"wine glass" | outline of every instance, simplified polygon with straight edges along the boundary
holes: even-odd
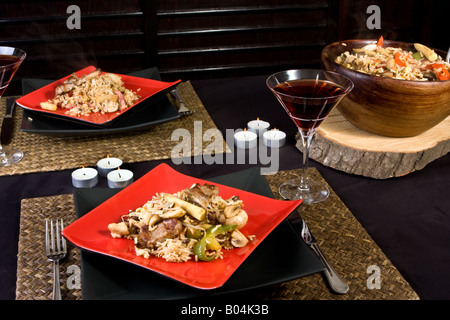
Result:
[[[303,160],[302,173],[300,178],[285,182],[279,187],[279,193],[284,199],[291,200],[301,199],[306,204],[316,203],[327,199],[329,195],[329,190],[326,185],[311,179],[307,174],[309,151],[311,143],[317,128],[335,106],[352,90],[354,85],[351,80],[337,73],[319,70],[305,69],[295,69],[278,72],[268,77],[266,84],[273,93],[298,128],[300,133],[303,146]]]
[[[25,58],[26,54],[23,50],[16,48],[4,46],[0,46],[0,98],[2,96],[19,67]],[[19,162],[23,158],[23,154],[21,150],[17,149],[7,146],[0,146],[0,166],[7,166]]]

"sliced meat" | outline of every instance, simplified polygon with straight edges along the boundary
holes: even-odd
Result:
[[[61,95],[69,92],[75,88],[75,86],[80,85],[85,82],[88,81],[101,74],[101,69],[97,68],[96,70],[90,73],[79,78],[75,74],[71,74],[68,79],[67,79],[60,85],[56,87],[55,92],[55,96]]]
[[[75,75],[77,74],[71,74],[68,79],[67,79],[60,85],[56,87],[55,92],[55,96],[57,96],[66,93],[70,91],[75,87],[75,83],[78,79],[79,78]]]
[[[178,236],[181,232],[183,229],[183,227],[181,223],[178,219],[173,218],[173,219],[164,219],[161,224],[165,227],[157,228],[154,232],[154,237],[158,240],[162,238],[174,238]],[[156,232],[158,231],[159,233]]]
[[[147,225],[142,226],[139,235],[138,242],[137,246],[154,249],[157,242],[162,242],[167,239],[172,239],[177,237],[182,231],[183,227],[180,221],[176,219],[166,219],[159,223],[154,230],[150,231]]]
[[[217,196],[219,192],[219,190],[217,186],[206,184],[202,185],[198,184],[195,184],[194,186],[190,188],[185,190],[185,194],[187,195],[188,201],[193,203],[205,209],[209,209],[206,207],[212,196]]]
[[[89,81],[94,78],[100,75],[102,71],[100,70],[102,69],[97,68],[97,69],[90,73],[86,75],[84,75],[80,78],[77,79],[76,84],[76,85],[80,85],[84,83],[85,82]]]
[[[207,209],[207,205],[209,198],[206,194],[201,191],[201,189],[195,186],[189,189],[188,190],[187,188],[185,193],[188,201],[205,209]]]
[[[219,192],[219,188],[217,186],[204,183],[206,184],[200,185],[201,184],[196,184],[196,187],[200,188],[200,190],[208,196],[210,197],[214,196],[218,196]]]

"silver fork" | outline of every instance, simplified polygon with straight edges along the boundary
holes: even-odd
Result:
[[[64,227],[63,223],[63,219],[56,219],[56,221],[45,219],[45,232],[46,254],[48,259],[53,262],[53,300],[61,300],[60,280],[59,261],[66,256],[67,252],[66,239],[60,234]]]
[[[305,220],[301,218],[303,225],[301,233],[301,236],[304,240],[316,254],[325,266],[325,270],[324,273],[332,290],[340,294],[344,294],[348,292],[349,288],[348,284],[340,276],[330,264],[322,252],[315,239],[308,227]]]
[[[170,93],[175,97],[178,102],[180,106],[178,111],[181,117],[182,116],[187,116],[193,114],[193,111],[190,111],[185,105],[181,98],[179,97],[177,88],[170,90]]]

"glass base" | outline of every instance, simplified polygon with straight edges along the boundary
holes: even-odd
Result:
[[[316,181],[308,180],[309,189],[300,189],[300,179],[295,179],[283,183],[279,188],[279,192],[282,197],[287,200],[295,200],[302,199],[303,203],[310,204],[320,202],[325,200],[329,197],[330,191],[326,185]]]
[[[22,151],[18,149],[14,149],[7,147],[3,147],[1,148],[0,149],[0,157],[1,163],[0,161],[0,166],[8,166],[16,163],[22,160],[23,156],[23,152]]]

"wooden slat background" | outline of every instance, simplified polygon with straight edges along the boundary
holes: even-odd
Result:
[[[160,69],[169,74],[194,74],[205,77],[212,72],[218,74],[250,72],[266,73],[273,69],[296,65],[309,66],[318,64],[321,50],[333,36],[328,28],[328,20],[332,17],[327,0],[311,1],[259,1],[257,6],[254,1],[235,1],[220,1],[220,5],[216,5],[219,1],[205,1],[209,4],[195,5],[197,1],[189,2],[180,7],[177,1],[167,1],[157,10],[158,52]]]
[[[320,67],[320,52],[325,45],[338,40],[354,38],[377,38],[382,34],[386,39],[421,42],[446,51],[448,44],[440,32],[444,27],[442,1],[406,0],[393,1],[383,0],[247,0],[170,0],[162,1],[126,0],[103,1],[16,0],[0,5],[0,45],[15,46],[23,49],[29,54],[5,95],[20,94],[20,78],[33,77],[54,79],[62,77],[91,64],[111,72],[125,73],[157,65],[164,80],[182,79],[187,80],[270,73],[284,68],[297,67]],[[367,7],[373,3],[381,8],[382,30],[367,30]],[[66,13],[67,7],[72,4],[81,7],[81,29],[67,29],[66,22],[70,14]]]

